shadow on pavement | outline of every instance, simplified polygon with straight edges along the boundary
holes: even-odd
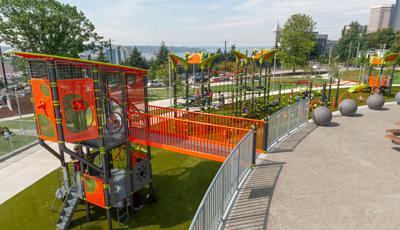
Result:
[[[277,144],[268,151],[269,154],[280,153],[288,152],[292,152],[300,142],[304,139],[314,130],[318,127],[314,123],[310,123],[305,126],[301,128],[284,139],[279,143]]]
[[[267,160],[263,160],[263,162],[256,167],[247,180],[236,201],[227,219],[226,224],[224,229],[266,229],[267,225],[270,207],[274,190],[281,171],[285,163],[281,162],[276,162]]]

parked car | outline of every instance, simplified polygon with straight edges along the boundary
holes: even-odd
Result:
[[[195,96],[189,96],[188,99],[189,102],[189,106],[195,106],[196,104],[196,100]],[[177,104],[180,105],[186,105],[186,101],[187,101],[185,97],[182,97],[177,99]]]
[[[160,82],[156,79],[154,80],[150,80],[150,83],[149,81],[147,86],[150,87],[165,87],[165,84]]]

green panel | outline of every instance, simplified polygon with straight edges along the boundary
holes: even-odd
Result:
[[[47,97],[50,97],[50,90],[48,85],[43,83],[40,84],[40,89],[43,95]]]
[[[87,194],[88,193],[92,193],[96,191],[96,185],[95,181],[91,178],[90,177],[86,177],[85,185],[86,189]]]
[[[83,98],[79,95],[73,94],[68,94],[63,97],[64,114],[66,125],[66,127],[69,132],[78,133],[82,132],[90,128],[93,121],[93,113],[89,103],[85,101],[84,101],[86,109],[80,111],[76,111],[72,108],[72,104],[73,100]]]
[[[44,115],[40,114],[38,114],[38,118],[39,130],[40,135],[46,136],[51,138],[55,138],[55,131],[53,128],[52,123],[50,119]]]

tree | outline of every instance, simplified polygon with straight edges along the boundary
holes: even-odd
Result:
[[[104,47],[100,47],[99,53],[97,59],[97,61],[103,62],[107,62],[107,60],[104,53],[103,48]]]
[[[73,57],[78,57],[78,54],[85,50],[94,48],[96,42],[101,39],[95,31],[95,26],[85,17],[84,13],[69,5],[60,3],[55,0],[2,0],[0,3],[0,40],[20,50]]]
[[[337,57],[338,56],[340,61],[345,61],[348,59],[349,55],[349,50],[350,52],[350,58],[355,56],[357,51],[357,47],[359,43],[360,45],[360,50],[365,50],[366,42],[366,37],[367,27],[359,24],[358,22],[352,22],[350,25],[343,28],[341,37],[338,42],[337,46],[335,46],[334,51]]]
[[[146,60],[142,55],[142,53],[138,50],[136,46],[135,46],[127,59],[126,63],[124,64],[131,66],[140,68],[147,69],[148,67]]]
[[[366,46],[369,49],[373,49],[380,48],[381,45],[386,44],[386,49],[390,49],[392,46],[395,40],[395,37],[396,35],[392,28],[386,28],[377,31],[373,33],[371,33],[367,35]]]
[[[168,64],[162,64],[159,66],[158,67],[156,71],[156,78],[158,79],[166,85],[168,85],[169,81],[169,75]]]
[[[313,32],[316,24],[310,16],[302,14],[295,14],[290,16],[288,20],[285,24],[281,34],[281,40],[280,38],[281,48],[279,53],[279,57],[284,61],[284,63],[292,67],[294,73],[297,67],[304,67],[307,63],[309,57],[316,44],[315,34]]]
[[[155,61],[155,66],[161,66],[159,65],[164,64],[168,63],[168,55],[169,51],[164,41],[162,41],[158,51],[156,54]]]

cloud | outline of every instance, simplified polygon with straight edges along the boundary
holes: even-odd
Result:
[[[269,45],[272,41],[272,29],[278,20],[282,26],[292,13],[302,13],[309,14],[317,23],[317,31],[329,34],[330,39],[338,39],[343,26],[353,21],[358,21],[363,24],[367,24],[369,17],[369,10],[371,5],[391,3],[395,0],[323,0],[282,0],[278,1],[264,0],[206,0],[200,1],[188,0],[86,0],[60,0],[73,5],[76,5],[78,9],[82,10],[95,25],[98,32],[106,37],[114,40],[118,43],[135,44],[158,44],[162,39],[172,44],[214,45],[220,45],[222,41],[227,40],[232,43],[241,43],[245,45]]]

